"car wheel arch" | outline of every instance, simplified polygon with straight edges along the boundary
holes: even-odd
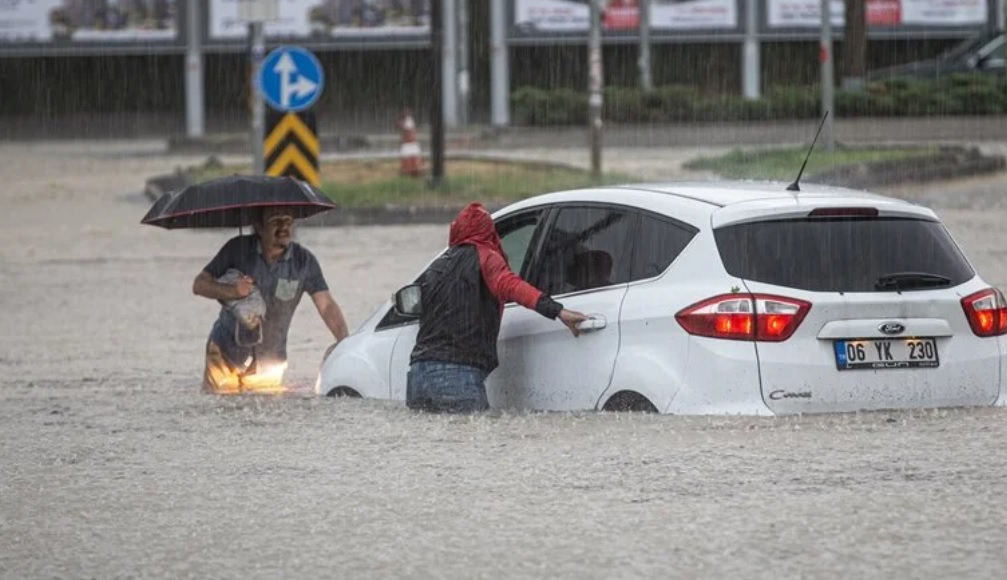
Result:
[[[321,371],[319,394],[323,393],[327,396],[337,389],[349,389],[356,393],[362,398],[369,398],[388,399],[387,377],[368,359],[356,353],[352,353],[330,359],[323,364]]]
[[[326,394],[327,397],[344,398],[362,398],[362,395],[356,390],[351,387],[344,385],[331,388]]]
[[[595,407],[602,410],[605,404],[620,392],[629,391],[636,393],[645,398],[663,414],[668,407],[678,394],[685,380],[681,373],[682,369],[670,364],[656,353],[645,350],[622,347],[617,357],[611,381]]]
[[[601,407],[601,411],[618,412],[642,412],[655,414],[659,412],[656,406],[644,395],[636,391],[629,389],[621,389],[608,398]]]

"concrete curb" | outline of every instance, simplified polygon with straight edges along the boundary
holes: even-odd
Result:
[[[906,183],[966,177],[1007,170],[1007,158],[1001,155],[983,155],[977,147],[944,146],[937,154],[924,157],[848,165],[805,177],[803,182],[863,189]],[[448,224],[463,206],[390,206],[342,208],[317,215],[302,221],[301,225],[311,227],[422,224]],[[174,173],[152,177],[146,181],[144,195],[153,203],[165,193],[178,191],[194,182],[188,172],[180,169]],[[522,163],[533,166],[582,169],[573,165],[549,161],[524,159],[517,155],[469,152],[459,152],[446,155],[450,159],[468,159]],[[486,204],[491,213],[507,204]]]
[[[251,149],[248,134],[217,134],[200,138],[190,138],[183,136],[172,136],[167,139],[167,152],[175,154],[245,154]],[[318,136],[321,151],[339,153],[373,151],[382,150],[397,151],[401,143],[399,133],[364,134],[360,133],[324,133]],[[480,144],[491,144],[495,133],[485,130],[480,131],[451,131],[446,134],[446,145],[451,146],[461,146],[468,147]],[[418,140],[424,150],[429,150],[430,138],[429,133],[418,133]]]

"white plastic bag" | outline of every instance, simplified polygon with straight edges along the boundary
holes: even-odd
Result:
[[[252,292],[243,299],[229,300],[222,301],[224,308],[230,311],[239,324],[235,327],[235,340],[240,345],[246,346],[260,343],[262,338],[261,322],[265,319],[266,307],[265,302],[257,287],[253,286]],[[222,284],[232,285],[245,275],[237,269],[229,269],[224,275],[216,280]],[[252,333],[244,332],[243,329]]]

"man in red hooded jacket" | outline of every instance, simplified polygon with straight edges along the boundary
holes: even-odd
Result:
[[[409,408],[441,412],[475,412],[489,409],[484,380],[498,365],[496,346],[504,304],[513,301],[551,319],[559,318],[576,337],[579,333],[577,324],[587,318],[583,314],[567,310],[511,270],[491,216],[481,204],[473,203],[462,210],[451,225],[448,250],[430,265],[421,278],[421,310],[418,336],[411,356],[406,401]]]

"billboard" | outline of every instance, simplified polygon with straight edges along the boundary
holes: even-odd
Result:
[[[358,43],[365,42],[394,43],[398,41],[420,40],[425,43],[429,41],[430,0],[278,0],[277,19],[264,23],[263,32],[267,40],[294,40],[326,44],[344,42]],[[247,38],[247,23],[239,19],[237,0],[210,0],[209,7],[207,37],[210,42],[240,40]]]
[[[0,49],[6,45],[35,45],[42,44],[79,45],[84,49],[95,44],[125,44],[134,43],[173,44],[179,42],[177,0],[0,0]]]
[[[976,27],[984,25],[989,17],[987,0],[866,0],[865,10],[868,28],[932,27]],[[769,28],[818,28],[821,23],[820,0],[767,0],[767,24]],[[844,25],[844,0],[830,0],[831,21],[833,26],[840,27]]]
[[[650,20],[652,33],[656,36],[672,36],[693,31],[713,31],[730,32],[740,30],[738,0],[651,0]],[[514,0],[511,36],[519,38],[543,38],[567,36],[586,37],[590,26],[590,0]],[[602,28],[605,35],[636,35],[639,28],[640,12],[637,0],[602,0]]]

